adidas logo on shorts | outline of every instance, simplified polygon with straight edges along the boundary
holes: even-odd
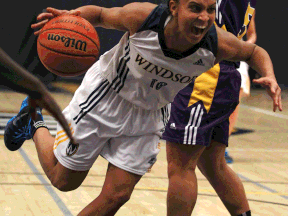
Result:
[[[176,129],[176,127],[175,123],[171,123],[170,126],[171,129]]]
[[[205,64],[204,64],[202,59],[200,59],[192,64],[195,64],[193,65],[205,66]]]

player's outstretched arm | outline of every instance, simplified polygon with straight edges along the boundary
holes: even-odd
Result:
[[[52,97],[47,89],[41,81],[27,71],[11,58],[10,58],[8,54],[4,52],[4,50],[0,48],[0,61],[1,75],[0,79],[2,84],[8,87],[17,92],[22,93],[28,94],[30,98],[30,105],[33,107],[38,106],[44,108],[51,113],[54,118],[59,122],[71,140],[75,142],[67,122],[64,117],[59,107],[55,101]]]
[[[282,110],[281,93],[281,89],[278,84],[275,76],[272,62],[270,57],[268,53],[262,48],[254,44],[245,42],[239,39],[230,33],[226,32],[219,28],[217,28],[218,38],[218,52],[217,54],[216,63],[222,60],[237,61],[245,61],[252,68],[263,77],[253,82],[260,84],[265,87],[268,93],[273,100],[273,111],[277,111],[277,107],[281,112]]]
[[[45,12],[38,15],[37,19],[38,23],[33,24],[30,26],[34,29],[41,29],[34,32],[35,36],[39,34],[42,27],[51,19],[57,16],[64,15],[75,15],[80,16],[84,18],[90,22],[94,26],[101,27],[109,29],[116,29],[122,31],[129,31],[132,35],[139,29],[141,25],[147,17],[151,12],[157,5],[147,2],[141,3],[135,2],[126,5],[122,7],[118,7],[108,8],[92,5],[83,6],[70,11],[66,10],[59,10],[54,8],[48,7]]]

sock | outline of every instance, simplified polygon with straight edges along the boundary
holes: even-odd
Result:
[[[41,127],[44,127],[48,129],[48,128],[45,122],[44,121],[41,113],[42,109],[38,107],[36,108],[35,108],[34,112],[36,113],[35,116],[35,120],[31,120],[33,121],[33,125],[32,136],[33,137],[37,129]]]

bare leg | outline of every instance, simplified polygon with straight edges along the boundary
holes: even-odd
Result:
[[[70,191],[75,189],[79,187],[84,180],[87,175],[89,171],[76,171],[66,168],[59,163],[53,152],[54,138],[46,128],[42,127],[42,128],[37,129],[33,137],[33,140],[36,146],[37,151],[39,160],[42,167],[45,173],[53,185],[57,188],[62,191]]]
[[[210,146],[204,151],[199,159],[198,163],[198,167],[203,174],[207,179],[215,190],[225,206],[231,215],[238,215],[250,210],[243,185],[240,179],[234,171],[227,165],[224,157],[225,149],[226,145],[213,141],[212,141]]]
[[[168,166],[168,170],[169,184],[167,198],[167,216],[187,216],[191,214],[196,203],[197,197],[197,180],[195,170],[197,163],[198,159],[203,151],[205,150],[205,146],[197,146],[185,145],[166,141],[166,147]]]
[[[57,164],[58,162],[53,152],[54,138],[46,128],[39,128],[35,133],[33,137],[33,140],[36,146],[37,151],[39,160],[42,167],[47,176],[48,173],[49,175],[49,171],[54,168]]]
[[[115,215],[122,205],[126,203],[130,198],[135,186],[141,178],[142,176],[130,173],[119,168],[109,163],[105,181],[101,192],[99,196],[80,212],[78,216],[96,216],[94,215],[101,216],[110,216]]]

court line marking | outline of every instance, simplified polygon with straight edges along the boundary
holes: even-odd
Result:
[[[267,195],[272,196],[270,195],[279,196],[283,196],[288,195],[288,193],[280,193],[276,191],[277,192],[271,191],[267,192],[261,191],[246,191],[245,189],[245,193],[247,194],[262,195]],[[169,190],[166,188],[144,187],[135,187],[135,190],[146,190],[153,191],[166,192]],[[198,192],[205,192],[212,193],[217,195],[214,189],[200,189],[199,187]],[[99,187],[101,187],[100,185]]]
[[[255,107],[246,105],[240,104],[240,107],[243,108],[253,110],[253,111],[261,113],[272,116],[284,119],[287,119],[288,121],[288,116],[286,115],[281,114],[271,111]]]
[[[230,150],[236,152],[238,151],[241,152],[245,151],[243,152],[250,152],[248,151],[255,152],[267,152],[288,153],[288,149],[283,149],[279,148],[275,149],[271,148],[263,149],[265,148],[258,148],[260,149],[252,148],[253,149],[249,148],[237,148],[229,147],[229,152]]]
[[[52,197],[62,212],[66,215],[72,215],[71,213],[63,202],[53,189],[51,186],[47,186],[50,184],[40,175],[36,175],[40,181],[44,184],[44,186],[48,192]],[[241,104],[240,107],[247,109],[253,110],[253,111],[257,112],[276,117],[288,120],[288,116],[263,109],[258,108]],[[277,191],[259,183],[251,180],[248,178],[238,173],[237,173],[239,177],[256,185],[268,191],[274,195],[278,195],[285,199],[288,199],[288,196],[286,196],[282,193],[280,193]],[[22,156],[35,174],[39,172],[32,162],[30,160],[25,151],[20,148],[19,150]],[[144,188],[136,188],[138,187],[134,188],[139,190],[144,189]],[[265,151],[272,151],[272,149],[268,149]],[[146,190],[153,189],[148,187]],[[243,149],[236,149],[241,151]],[[155,190],[155,189],[158,190],[156,188],[152,188]]]
[[[23,175],[40,175],[45,176],[47,175],[43,172],[41,173],[25,172],[14,172],[12,171],[8,172],[4,171],[0,171],[0,175]],[[282,181],[260,181],[258,180],[257,182],[265,184],[277,184],[288,185],[288,182]],[[145,175],[140,179],[155,179],[164,180],[168,180],[168,177],[158,176],[145,176]],[[14,185],[32,185],[32,183],[15,183],[1,182],[0,185],[3,184],[9,185],[7,184]],[[92,174],[92,173],[88,175],[91,177],[105,178],[106,175],[102,174]],[[208,180],[207,179],[203,177],[200,177],[196,179],[199,181],[204,181],[208,182]],[[81,187],[94,187],[94,185],[84,184],[82,184]],[[244,180],[241,182],[246,183],[251,183],[250,181],[246,181]],[[232,169],[234,168],[232,167],[231,167]],[[33,184],[35,184],[34,182]],[[49,185],[51,185],[50,183]],[[287,194],[288,196],[288,193]]]
[[[262,113],[268,115],[276,117],[283,119],[287,119],[288,121],[288,116],[286,115],[281,114],[274,112],[259,108],[251,106],[241,104],[240,107],[243,108],[252,110],[256,112]],[[282,198],[287,199],[288,199],[288,196],[282,195],[277,191],[266,186],[260,183],[253,181],[246,177],[238,173],[237,173],[240,178],[245,179],[245,180],[250,182],[274,194],[277,194],[281,196]],[[265,151],[272,151],[272,149],[268,149]],[[261,150],[264,151],[264,149]]]
[[[288,196],[283,195],[277,191],[273,189],[271,189],[271,188],[260,183],[254,181],[238,173],[237,174],[240,178],[245,179],[245,180],[250,182],[256,185],[257,186],[262,188],[272,193],[273,194],[281,196],[283,198],[288,200]]]
[[[288,116],[286,115],[281,114],[274,112],[259,108],[251,106],[249,106],[241,104],[240,107],[247,109],[253,110],[253,111],[261,113],[272,116],[277,117],[283,119],[287,119],[288,121]],[[248,178],[238,173],[238,176],[241,178],[247,180],[245,181],[249,181],[254,184],[274,194],[277,194],[281,196],[282,198],[287,199],[288,199],[288,196],[282,195],[277,191],[259,183],[251,180]],[[272,151],[272,149],[268,149],[265,151]],[[263,148],[262,151],[264,151]]]
[[[265,191],[249,191],[245,190],[246,195],[247,194],[254,195],[260,195],[279,196],[288,196],[288,193],[275,192]],[[167,192],[169,188],[165,187],[135,187],[134,190],[145,191],[163,192]],[[42,183],[10,183],[2,182],[0,185],[15,185],[20,186],[18,185],[31,186],[43,186],[45,185]],[[198,192],[205,192],[215,194],[217,195],[216,191],[213,189],[200,189],[199,187]],[[100,185],[81,185],[82,188],[100,188],[100,189],[104,186]],[[46,186],[52,186],[51,184],[47,183],[45,183]],[[246,181],[247,184],[247,182],[251,183],[250,181]]]
[[[40,181],[43,185],[47,191],[53,199],[59,208],[65,216],[73,216],[73,215],[66,206],[65,204],[53,189],[51,185],[46,180],[42,175],[39,175],[40,172],[37,169],[24,150],[24,149],[21,148],[17,151],[19,151],[21,155],[29,166],[30,168]]]

